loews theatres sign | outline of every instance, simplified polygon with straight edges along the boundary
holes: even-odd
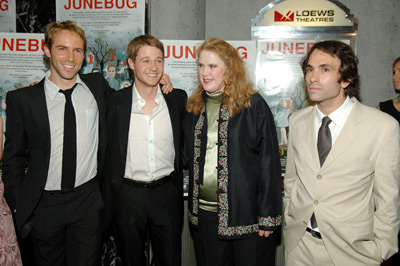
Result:
[[[298,26],[308,26],[306,27],[315,26],[321,27],[332,26],[348,26],[352,23],[351,19],[346,12],[345,7],[337,1],[333,0],[282,0],[280,1],[276,1],[267,6],[268,12],[263,14],[264,17],[260,19],[256,26],[287,26],[291,27]]]

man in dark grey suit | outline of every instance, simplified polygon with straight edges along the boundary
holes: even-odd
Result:
[[[99,259],[102,224],[103,202],[100,192],[98,180],[102,172],[106,140],[105,121],[105,96],[110,87],[100,74],[77,75],[85,58],[86,40],[83,30],[71,21],[49,23],[45,35],[44,51],[50,66],[45,78],[36,85],[12,91],[7,94],[7,111],[6,138],[4,156],[3,178],[5,185],[5,196],[10,207],[14,212],[17,230],[20,236],[24,237],[31,233],[37,265],[66,265],[81,266],[99,265]]]

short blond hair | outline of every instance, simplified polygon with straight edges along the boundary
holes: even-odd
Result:
[[[164,48],[163,44],[160,40],[155,37],[151,35],[140,35],[131,40],[128,45],[127,50],[128,58],[130,58],[134,62],[136,58],[139,50],[144,46],[149,46],[157,48],[162,52],[163,58],[164,56]]]
[[[64,30],[72,32],[76,34],[83,40],[84,46],[84,52],[86,53],[87,46],[87,42],[84,31],[83,29],[76,25],[76,22],[69,20],[65,20],[67,21],[57,22],[52,22],[48,24],[46,28],[44,45],[48,47],[50,51],[54,40],[55,36],[60,32]]]
[[[52,47],[52,45],[57,34],[58,34],[62,31],[69,31],[73,33],[78,35],[82,40],[83,41],[83,45],[84,53],[86,53],[87,49],[87,40],[83,29],[76,25],[76,22],[70,20],[66,20],[66,21],[57,22],[53,22],[49,23],[46,27],[44,44],[50,51]],[[49,64],[49,58],[46,56],[44,56],[44,59],[47,64]]]

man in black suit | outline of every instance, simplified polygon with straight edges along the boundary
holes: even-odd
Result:
[[[118,249],[122,254],[122,265],[146,265],[145,250],[145,244],[149,234],[156,265],[180,265],[181,255],[182,197],[182,176],[180,162],[180,154],[182,134],[181,127],[185,111],[186,94],[183,90],[175,89],[167,95],[161,92],[159,81],[163,74],[164,54],[163,44],[157,39],[150,35],[142,35],[132,40],[128,46],[128,61],[130,69],[134,71],[135,77],[133,85],[117,92],[112,95],[107,103],[107,123],[108,129],[106,159],[104,169],[104,181],[105,187],[104,196],[106,207],[106,218],[114,220]]]
[[[10,207],[14,211],[18,233],[23,237],[31,233],[37,265],[63,265],[84,266],[99,265],[100,244],[102,231],[102,216],[104,204],[100,192],[98,181],[101,176],[106,142],[105,99],[109,86],[101,74],[77,75],[85,58],[86,40],[83,30],[71,21],[50,23],[46,29],[44,51],[50,67],[45,78],[36,85],[12,91],[7,94],[7,113],[6,138],[4,155],[3,178],[5,185],[5,196]]]

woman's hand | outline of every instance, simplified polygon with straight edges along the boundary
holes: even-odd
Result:
[[[273,233],[273,231],[269,231],[259,230],[259,236],[263,237],[261,236],[263,236],[267,238],[268,237]]]

